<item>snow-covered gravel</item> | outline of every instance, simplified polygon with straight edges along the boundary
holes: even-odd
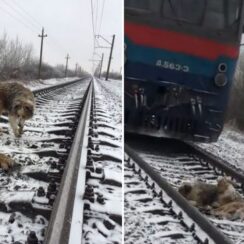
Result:
[[[86,186],[92,187],[94,192],[95,199],[94,203],[85,197],[84,203],[90,206],[84,209],[83,237],[84,243],[91,244],[117,244],[122,243],[122,94],[121,81],[113,80],[109,81],[99,80],[94,80],[95,106],[93,114],[93,120],[96,119],[94,130],[96,136],[92,136],[92,140],[94,144],[99,146],[99,150],[91,150],[91,157],[92,163],[95,169],[101,169],[102,173],[90,171],[91,176],[87,179]],[[102,203],[97,200],[99,196],[104,198],[104,202]]]
[[[238,132],[230,128],[225,128],[221,135],[216,143],[207,144],[201,143],[197,145],[205,149],[214,155],[219,157],[235,167],[238,170],[242,170],[244,173],[244,133]]]

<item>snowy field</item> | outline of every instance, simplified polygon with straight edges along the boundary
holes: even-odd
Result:
[[[230,128],[225,128],[221,135],[216,143],[206,144],[201,143],[197,145],[205,149],[215,155],[226,161],[237,169],[239,170],[241,169],[244,173],[244,133],[242,134],[241,132],[237,132]]]

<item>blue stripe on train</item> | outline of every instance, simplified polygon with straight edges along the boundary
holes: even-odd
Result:
[[[205,83],[208,81],[212,81],[218,69],[218,65],[221,63],[226,63],[228,68],[226,73],[229,81],[231,81],[235,70],[236,60],[223,56],[218,58],[217,60],[212,61],[202,58],[184,54],[171,52],[166,50],[162,50],[157,48],[146,47],[137,45],[132,43],[126,38],[127,49],[126,50],[126,58],[129,63],[143,67],[143,70],[134,70],[134,76],[135,77],[141,76],[143,72],[145,79],[156,80],[165,80],[175,82],[184,83],[189,81],[192,86],[192,82],[199,82],[196,87],[208,89],[215,89],[215,87]],[[177,64],[189,67],[189,72],[185,72],[173,70],[169,68],[157,67],[156,64],[159,59],[163,65],[164,61],[166,61],[170,63]],[[129,73],[133,73],[130,69]],[[148,70],[146,73],[144,69]],[[125,72],[127,73],[127,67]]]

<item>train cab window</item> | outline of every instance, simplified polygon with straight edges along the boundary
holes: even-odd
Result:
[[[156,23],[169,22],[171,25],[180,24],[182,28],[186,28],[200,31],[202,30],[206,33],[210,31],[214,34],[220,35],[223,34],[227,36],[230,34],[236,36],[240,27],[240,16],[242,1],[244,0],[125,0],[125,9],[126,13],[140,21],[151,23]]]
[[[178,20],[176,21],[181,21],[188,22],[194,24],[200,24],[200,22],[203,16],[205,8],[206,2],[206,0],[163,0],[162,9],[162,13],[163,17]]]
[[[126,13],[139,13],[145,16],[145,15],[150,16],[150,19],[152,19],[160,15],[159,10],[161,6],[162,2],[162,0],[125,0],[125,9]]]
[[[141,1],[135,0],[125,0],[125,7],[128,8],[142,9],[147,10],[149,7],[149,0],[139,0]]]
[[[240,11],[241,7],[240,0],[231,0],[213,1],[209,0],[207,6],[205,14],[204,19],[203,27],[206,27],[210,29],[233,31],[237,31],[240,14]]]
[[[227,30],[231,28],[235,30],[237,29],[241,6],[241,0],[162,0],[161,17],[174,20],[178,22],[183,22],[195,25],[197,25],[201,28],[207,29],[222,30]]]
[[[203,27],[211,29],[211,28],[216,29],[224,29],[225,27],[225,16],[224,1],[210,1],[212,0],[208,1],[208,2],[204,17],[203,22]]]

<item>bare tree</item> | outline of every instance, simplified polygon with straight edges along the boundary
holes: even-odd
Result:
[[[25,80],[36,79],[38,75],[38,60],[33,54],[33,46],[30,44],[24,44],[20,41],[18,37],[14,40],[9,40],[5,32],[0,39],[0,81],[11,79],[16,79]],[[64,78],[64,73],[65,67],[62,65],[58,65],[54,67],[46,63],[44,63],[42,67],[42,79],[54,78]],[[77,74],[75,71],[69,70],[67,71],[67,75],[70,77],[78,75],[81,76],[86,73],[79,67]]]

